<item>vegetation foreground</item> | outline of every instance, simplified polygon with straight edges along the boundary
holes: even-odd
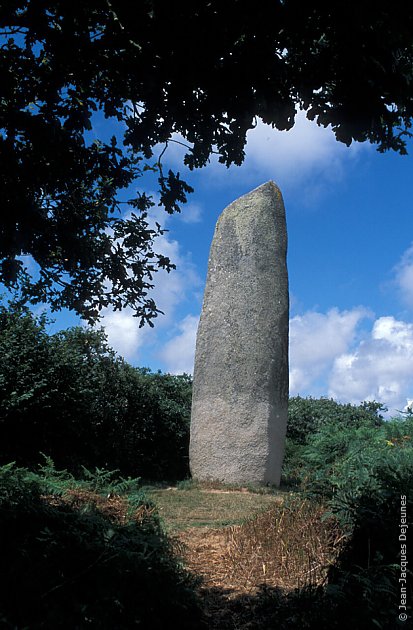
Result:
[[[102,332],[77,328],[48,336],[46,318],[37,318],[17,304],[0,308],[0,536],[3,542],[0,599],[0,627],[15,630],[103,628],[109,630],[134,628],[165,629],[173,622],[182,629],[345,630],[406,628],[411,618],[413,576],[403,554],[400,533],[407,533],[413,511],[413,413],[384,421],[380,403],[366,402],[357,406],[340,404],[332,400],[290,398],[282,490],[197,485],[188,479],[188,453],[191,377],[176,377],[130,366],[111,351]]]
[[[373,494],[362,494],[350,520],[349,514],[329,513],[321,502],[300,492],[269,491],[259,494],[245,488],[202,487],[188,483],[172,487],[142,487],[138,479],[117,479],[114,473],[98,470],[93,474],[85,469],[83,481],[76,480],[69,472],[56,470],[50,459],[34,473],[9,463],[0,469],[0,536],[8,542],[3,552],[3,586],[0,597],[0,621],[3,628],[168,628],[171,614],[182,629],[310,628],[387,628],[398,627],[397,558],[396,542],[389,535],[394,532],[395,498],[388,483]],[[157,499],[158,510],[151,498]]]

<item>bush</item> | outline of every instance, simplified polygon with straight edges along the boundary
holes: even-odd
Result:
[[[345,546],[329,572],[326,594],[337,619],[343,620],[336,627],[371,628],[396,628],[400,598],[400,587],[398,581],[400,575],[401,547],[399,539],[401,496],[405,495],[407,515],[413,514],[413,498],[410,491],[413,486],[413,419],[399,417],[374,427],[367,419],[357,427],[344,427],[338,422],[327,423],[309,438],[301,454],[303,459],[301,471],[307,493],[324,501],[328,500],[330,510],[347,530],[348,534]],[[408,581],[410,593],[407,599],[411,601],[413,575],[411,571]]]
[[[400,599],[401,551],[400,532],[401,496],[406,504],[406,512],[412,527],[413,500],[411,489],[413,485],[413,417],[409,415],[378,424],[365,417],[352,425],[342,422],[337,418],[322,423],[316,431],[308,434],[305,445],[290,442],[297,465],[298,477],[305,495],[313,501],[321,502],[329,507],[325,516],[335,515],[346,534],[345,544],[328,572],[327,583],[325,587],[298,589],[286,595],[275,593],[263,598],[256,615],[265,618],[265,622],[251,627],[288,629],[298,627],[316,630],[323,628],[342,630],[349,628],[356,630],[390,629],[406,627],[405,622],[398,620]],[[413,613],[410,603],[413,599],[413,572],[408,570],[406,599],[408,603],[407,616],[410,620]]]
[[[347,621],[347,627],[359,628],[392,628],[403,627],[403,623],[398,621],[400,598],[401,554],[400,531],[401,497],[405,496],[407,516],[413,514],[413,498],[410,491],[413,486],[413,460],[412,453],[406,450],[396,456],[392,456],[387,463],[378,461],[376,466],[372,471],[372,479],[363,485],[357,496],[351,496],[344,492],[339,495],[333,508],[339,516],[344,515],[352,520],[352,532],[337,560],[329,570],[327,594],[334,605],[337,617]],[[413,612],[411,605],[413,598],[413,571],[407,570],[407,615],[410,620]]]
[[[0,462],[16,461],[19,465],[34,466],[41,460],[40,451],[50,455],[58,466],[79,474],[83,467],[118,468],[122,474],[159,479],[183,478],[188,475],[188,461],[189,425],[191,398],[191,379],[187,376],[172,376],[132,367],[116,355],[108,345],[104,332],[77,327],[49,336],[46,331],[47,322],[44,317],[36,318],[27,310],[12,305],[9,309],[0,306]]]
[[[149,479],[162,480],[183,479],[189,475],[189,439],[192,380],[188,375],[176,376],[158,373],[152,373],[148,370],[135,368],[125,365],[123,376],[126,390],[125,405],[114,429],[113,442],[118,445],[113,454],[111,450],[111,463],[127,474],[138,474]]]
[[[92,488],[99,487],[107,493],[111,486],[102,485],[103,471],[93,480],[78,486],[69,473],[50,471],[50,464],[39,475],[11,465],[0,468],[0,535],[5,544],[2,551],[2,588],[0,592],[0,624],[2,628],[68,628],[101,628],[110,630],[136,627],[162,629],[169,627],[172,618],[180,628],[201,627],[200,614],[193,590],[194,583],[177,561],[153,507],[140,495],[128,509],[126,496],[114,496],[110,499],[102,499]],[[126,482],[121,479],[117,488]],[[129,486],[136,482],[129,480]]]
[[[382,472],[392,467],[396,471],[408,471],[410,465],[413,461],[413,419],[397,418],[378,427],[373,427],[368,420],[355,427],[343,427],[337,420],[324,425],[307,440],[307,444],[300,449],[301,467],[301,479],[304,489],[313,495],[336,501],[343,496],[350,497],[355,500],[367,488],[372,492],[380,482]]]
[[[3,462],[13,459],[20,455],[22,460],[27,457],[32,445],[39,442],[38,434],[43,431],[38,419],[40,409],[47,409],[50,405],[50,399],[48,367],[50,360],[50,350],[49,339],[45,331],[46,321],[43,317],[36,319],[29,315],[28,311],[11,308],[9,312],[5,307],[0,307],[0,442],[1,458]]]
[[[308,437],[319,430],[323,425],[337,422],[343,427],[356,427],[366,422],[376,426],[383,424],[383,418],[380,412],[386,410],[381,403],[373,401],[366,401],[357,406],[349,404],[342,404],[330,399],[325,398],[315,399],[311,397],[305,398],[298,396],[289,398],[287,433],[287,438],[297,444],[305,444]]]
[[[309,470],[304,470],[307,459],[306,445],[313,440],[316,436],[321,435],[323,440],[329,442],[324,445],[323,455],[319,456],[322,463],[325,455],[328,461],[335,460],[337,448],[346,448],[344,442],[353,435],[353,431],[359,428],[372,429],[383,426],[384,420],[380,413],[386,409],[380,403],[367,401],[357,406],[349,404],[341,404],[331,399],[323,398],[319,399],[298,397],[291,397],[289,401],[287,433],[282,475],[282,480],[285,485],[299,486]]]
[[[326,588],[297,591],[273,603],[277,608],[271,616],[271,623],[282,628],[291,627],[299,609],[301,627],[338,629],[351,627],[355,629],[398,627],[398,606],[400,602],[400,587],[399,583],[401,555],[399,532],[401,496],[406,496],[407,514],[413,513],[413,499],[410,491],[413,486],[413,419],[411,414],[384,422],[379,413],[383,408],[377,403],[364,403],[358,407],[339,405],[333,401],[295,398],[290,401],[290,427],[284,467],[284,479],[292,480],[314,501],[321,501],[329,506],[326,516],[333,513],[347,534],[343,549],[329,570]],[[411,598],[412,575],[410,571],[408,602]],[[311,601],[311,611],[304,610]]]

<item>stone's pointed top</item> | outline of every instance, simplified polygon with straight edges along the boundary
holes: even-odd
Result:
[[[282,199],[282,195],[280,189],[277,185],[273,180],[268,180],[270,181],[264,183],[252,190],[247,193],[238,199],[242,199],[244,197],[255,196],[258,194],[266,195],[269,194]]]
[[[276,190],[280,190],[278,186],[273,180],[270,180],[263,184],[262,183],[262,187],[269,187],[274,189],[275,188]]]
[[[272,180],[270,180],[261,185],[256,188],[255,191],[262,190],[269,190],[276,191],[280,192],[280,190],[276,183]]]
[[[247,212],[256,216],[264,214],[271,214],[274,212],[281,218],[285,216],[284,204],[282,194],[279,187],[271,180],[246,193],[231,203],[223,211],[219,219],[219,223],[225,217],[239,217],[243,215]],[[247,231],[250,230],[250,226],[246,226]]]

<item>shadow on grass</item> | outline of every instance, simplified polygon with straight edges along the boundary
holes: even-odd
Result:
[[[0,627],[6,629],[54,630],[58,628],[70,630],[97,629],[120,630],[138,627],[143,629],[162,630],[169,627],[172,618],[180,629],[187,630],[202,628],[201,613],[194,589],[195,581],[176,559],[173,549],[151,505],[144,502],[135,506],[132,514],[127,514],[124,507],[105,501],[102,507],[97,495],[83,491],[65,495],[43,496],[38,482],[28,480],[26,470],[4,470],[0,482],[0,538],[3,542],[1,556]]]
[[[317,617],[315,606],[319,604],[319,593],[302,590],[293,595],[284,590],[263,585],[253,594],[237,594],[230,590],[221,588],[209,588],[201,591],[204,608],[205,622],[209,630],[272,630],[311,628],[320,630],[329,626],[316,625]],[[311,623],[308,618],[310,607],[312,616]]]
[[[394,630],[408,627],[405,622],[399,620],[399,611],[396,605],[389,609],[385,597],[382,602],[376,600],[376,606],[382,609],[376,611],[370,607],[369,602],[364,601],[355,594],[354,598],[347,593],[342,592],[338,585],[310,587],[290,591],[261,585],[254,594],[235,594],[230,590],[218,588],[201,590],[204,612],[204,625],[210,630],[375,630]]]

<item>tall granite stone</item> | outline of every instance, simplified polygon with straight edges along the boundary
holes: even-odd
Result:
[[[287,236],[284,205],[280,189],[271,181],[238,199],[225,209],[218,220],[211,248],[203,306],[197,335],[191,420],[190,465],[193,478],[200,480],[217,480],[227,483],[279,484],[286,432],[288,396],[288,341],[289,309],[288,276],[286,262]]]

